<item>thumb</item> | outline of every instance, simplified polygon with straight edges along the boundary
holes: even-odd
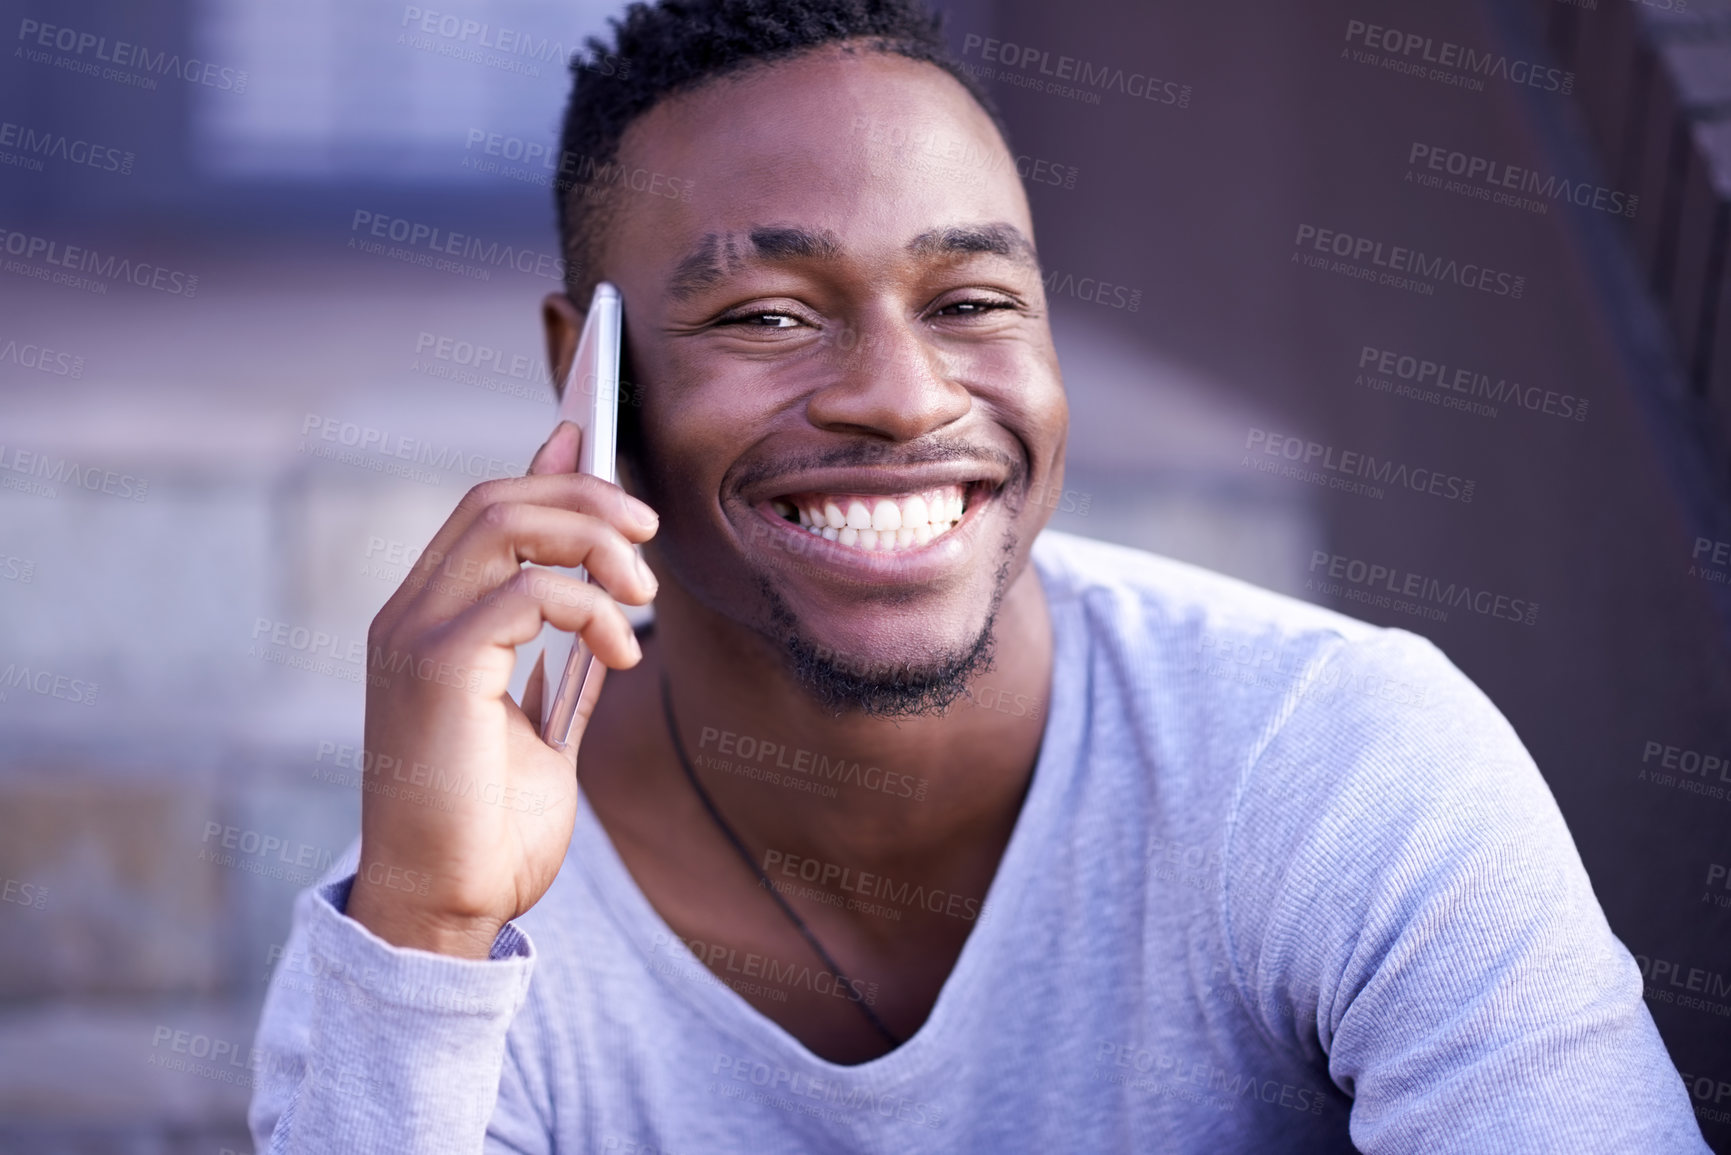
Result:
[[[576,471],[583,431],[573,422],[565,419],[557,425],[547,440],[534,455],[528,470],[529,475],[560,473],[571,473]]]

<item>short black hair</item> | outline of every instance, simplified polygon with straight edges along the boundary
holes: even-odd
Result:
[[[621,140],[629,125],[666,97],[695,89],[710,80],[793,57],[825,45],[857,40],[870,50],[930,63],[954,77],[978,101],[1007,141],[1003,119],[983,89],[951,53],[941,34],[941,18],[926,11],[919,0],[661,0],[653,5],[631,2],[622,18],[612,18],[613,45],[591,36],[570,62],[573,84],[562,126],[560,167],[554,186],[561,250],[566,262],[566,289],[579,309],[588,308],[587,293],[598,279],[594,265],[600,239],[617,202],[616,191],[628,177],[616,163]]]

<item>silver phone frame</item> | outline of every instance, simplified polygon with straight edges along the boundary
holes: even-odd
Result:
[[[560,400],[558,421],[574,421],[583,433],[576,470],[616,484],[617,413],[622,337],[622,301],[616,286],[602,281],[596,286]],[[579,707],[586,703],[592,708],[600,687],[596,658],[580,636],[562,632],[544,651],[544,684],[541,732],[543,740],[556,749],[565,751]],[[565,570],[582,581],[590,580],[584,567]],[[557,689],[550,687],[555,669],[560,671]]]

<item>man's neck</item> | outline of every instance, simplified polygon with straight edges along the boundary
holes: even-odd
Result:
[[[643,775],[645,802],[663,790],[690,791],[667,734],[660,697],[660,677],[668,677],[684,749],[698,779],[762,867],[801,863],[800,883],[836,890],[850,870],[936,888],[960,878],[989,881],[1021,807],[1040,747],[1053,675],[1053,636],[1044,592],[1031,561],[1009,588],[997,615],[994,667],[970,681],[970,693],[940,715],[903,718],[833,715],[795,682],[766,640],[676,594],[658,601],[656,626],[636,670],[611,673],[590,734],[619,772]]]

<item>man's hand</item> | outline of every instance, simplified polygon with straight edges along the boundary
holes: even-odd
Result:
[[[612,483],[574,472],[582,432],[563,422],[536,455],[527,477],[484,482],[466,495],[370,627],[365,739],[370,787],[363,794],[361,855],[348,915],[391,944],[485,959],[502,924],[529,909],[549,888],[565,856],[575,823],[577,750],[591,710],[580,707],[566,751],[553,750],[539,736],[540,701],[548,675],[537,663],[520,708],[507,693],[517,646],[537,637],[544,621],[582,636],[605,667],[630,668],[643,656],[618,602],[645,604],[657,587],[631,546],[653,537],[658,521],[653,511]],[[523,563],[587,568],[596,585]]]

